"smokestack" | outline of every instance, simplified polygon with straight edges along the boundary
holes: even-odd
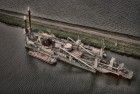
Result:
[[[28,7],[28,11],[29,23],[29,27],[30,33],[32,29],[31,24],[31,14],[30,7]]]
[[[25,29],[26,35],[28,33],[27,24],[27,17],[25,15],[24,17]]]

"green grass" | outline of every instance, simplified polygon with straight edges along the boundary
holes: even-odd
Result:
[[[106,49],[122,54],[130,55],[131,56],[140,57],[140,45],[133,44],[122,42],[124,41],[120,41],[112,39],[102,37],[98,36],[94,36],[90,34],[82,32],[74,31],[76,32],[70,32],[72,31],[64,28],[61,28],[53,26],[51,26],[44,24],[38,22],[32,21],[32,27],[34,31],[39,32],[46,32],[50,33],[50,32],[54,34],[57,37],[67,39],[65,38],[70,37],[76,40],[78,36],[79,36],[79,37],[82,41],[84,44],[93,46],[98,47],[103,47],[105,45],[106,47]],[[23,19],[12,16],[7,15],[0,13],[0,22],[10,25],[15,26],[22,27],[22,28],[24,27],[24,23]],[[115,46],[115,42],[119,43],[117,44],[119,45]],[[104,42],[104,45],[103,44]]]
[[[22,19],[12,16],[10,16],[0,13],[0,22],[10,25],[14,26],[23,27],[24,27],[24,23]]]

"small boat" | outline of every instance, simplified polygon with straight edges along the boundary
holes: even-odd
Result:
[[[41,60],[47,63],[52,64],[56,64],[57,62],[56,63],[57,59],[56,58],[45,53],[37,51],[30,51],[27,53],[31,56]]]

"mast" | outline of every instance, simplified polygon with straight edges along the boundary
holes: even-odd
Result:
[[[31,24],[31,14],[30,7],[28,7],[28,11],[29,23],[29,31],[31,32],[32,29]]]

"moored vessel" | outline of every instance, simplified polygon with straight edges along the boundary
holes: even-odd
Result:
[[[61,39],[56,37],[52,34],[48,34],[43,32],[33,32],[33,30],[31,28],[31,16],[29,12],[29,24],[30,23],[29,28],[25,27],[26,34],[25,35],[25,47],[29,49],[28,54],[34,57],[44,61],[50,64],[54,64],[58,61],[57,60],[65,61],[63,62],[73,65],[91,72],[96,73],[97,71],[103,73],[109,73],[114,74],[118,76],[121,76],[125,78],[130,79],[133,77],[133,72],[129,70],[125,67],[123,63],[119,64],[120,63],[116,62],[115,58],[112,57],[110,61],[109,61],[105,58],[106,56],[106,54],[103,47],[101,49],[90,46],[84,45],[80,39],[78,38],[76,41],[69,37],[68,37],[67,41],[66,39]],[[26,22],[28,21],[25,21],[25,24],[28,24]],[[26,26],[28,25],[24,25]]]

